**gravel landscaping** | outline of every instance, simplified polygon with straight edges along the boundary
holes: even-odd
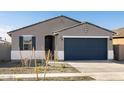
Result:
[[[28,74],[35,73],[35,67],[31,66],[32,67],[21,67],[21,64],[19,63],[3,62],[1,62],[0,65],[0,74]],[[77,69],[66,63],[49,63],[47,73],[80,73]],[[39,73],[43,73],[44,71],[44,67],[42,64],[38,69]]]
[[[32,74],[36,73],[35,68],[33,64],[29,67],[27,66],[23,67],[22,68],[21,63],[17,62],[0,62],[0,74]],[[59,63],[49,63],[48,66],[47,73],[80,73],[77,69],[71,66],[70,64],[58,62]],[[82,81],[86,81],[95,80],[95,79],[89,76],[64,76],[60,77],[46,77],[45,80],[44,79],[43,77],[39,77],[38,81]],[[10,77],[12,78],[1,78],[0,81],[37,81],[36,78],[16,78]],[[44,70],[45,66],[40,64],[39,63],[38,71],[39,75],[40,73],[44,73]]]

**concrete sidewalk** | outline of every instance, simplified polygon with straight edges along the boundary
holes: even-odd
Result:
[[[4,79],[3,78],[5,79],[10,78],[36,78],[36,74],[0,74],[0,79]],[[77,76],[86,76],[82,73],[48,73],[47,72],[46,77],[64,77]],[[42,74],[38,74],[39,77],[44,77],[44,76],[43,72]]]
[[[112,81],[116,80],[116,81],[120,80],[124,80],[124,72],[100,72],[102,73],[97,72],[95,73],[48,73],[47,72],[46,77],[66,77],[81,76],[89,76],[99,81],[104,81],[102,80],[108,81]],[[0,79],[8,79],[19,78],[23,78],[21,79],[26,78],[36,78],[36,74],[0,74]],[[40,79],[41,76],[41,78],[44,77],[44,74],[40,74],[38,75]]]
[[[84,73],[85,76],[89,76],[97,80],[98,81],[124,81],[124,72],[103,72],[99,73],[100,72],[96,73]]]
[[[100,73],[50,73],[46,74],[46,77],[69,77],[73,76],[71,77],[76,76],[89,76],[97,80],[102,81],[103,80],[107,81],[110,80],[108,81],[117,80],[124,80],[124,72],[104,72]],[[5,79],[20,78],[36,78],[36,74],[1,74],[0,77],[0,79]],[[43,77],[44,77],[44,74],[39,74],[38,76],[40,77],[38,78]]]

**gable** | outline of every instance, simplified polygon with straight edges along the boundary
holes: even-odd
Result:
[[[76,35],[83,36],[81,35],[86,36],[98,36],[96,35],[101,36],[111,36],[115,33],[111,31],[104,28],[98,26],[91,23],[86,22],[84,23],[78,24],[74,26],[68,28],[58,31],[58,34],[60,31],[61,34],[66,35],[74,35],[74,36]]]
[[[37,30],[42,32],[42,29],[47,32],[48,31],[49,32],[50,31],[54,31],[59,30],[63,28],[65,28],[69,26],[72,26],[76,24],[81,23],[81,22],[71,18],[64,16],[57,16],[59,17],[55,17],[41,22],[30,25],[22,28],[20,28],[16,30],[8,32],[9,35],[16,33],[16,34],[20,34],[20,32],[23,33],[27,33],[26,31],[28,31],[28,33],[31,32],[35,30],[36,31]]]
[[[119,37],[117,38],[124,37],[124,28],[120,28],[116,30],[113,31],[117,34],[114,35],[114,38]]]

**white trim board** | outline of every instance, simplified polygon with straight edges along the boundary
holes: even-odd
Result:
[[[63,36],[63,38],[110,38],[110,36]]]
[[[108,59],[113,59],[114,58],[114,54],[113,50],[108,50]]]
[[[32,51],[22,51],[16,50],[12,50],[11,53],[11,60],[18,60],[27,58],[32,59],[30,58],[34,59],[34,57]],[[45,57],[45,51],[35,51],[35,55],[36,59],[44,59]]]
[[[11,60],[20,60],[21,59],[20,52],[20,51],[11,51]],[[29,58],[31,58],[31,55],[33,60],[32,51],[21,51],[22,58],[22,59],[27,58],[31,59]],[[45,57],[45,51],[35,51],[36,60],[37,59],[44,59]],[[64,51],[58,51],[58,60],[64,60]],[[113,59],[113,50],[108,50],[108,59]]]
[[[18,60],[27,58],[30,59],[32,58],[33,60],[34,57],[32,53],[32,51],[22,51],[16,50],[12,50],[11,53],[11,60]],[[36,59],[44,59],[45,57],[45,51],[35,51],[35,55]],[[58,55],[58,60],[64,60],[64,51],[58,51],[57,50],[58,54],[57,57]]]
[[[64,51],[58,51],[58,60],[64,60]]]

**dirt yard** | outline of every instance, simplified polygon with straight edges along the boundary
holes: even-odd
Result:
[[[0,74],[28,74],[35,73],[35,67],[34,66],[28,67],[21,67],[21,64],[16,62],[10,63],[12,62],[0,62]],[[49,63],[47,73],[80,73],[77,69],[66,63]],[[44,66],[42,65],[38,67],[38,69],[39,73],[43,73],[44,71]]]

